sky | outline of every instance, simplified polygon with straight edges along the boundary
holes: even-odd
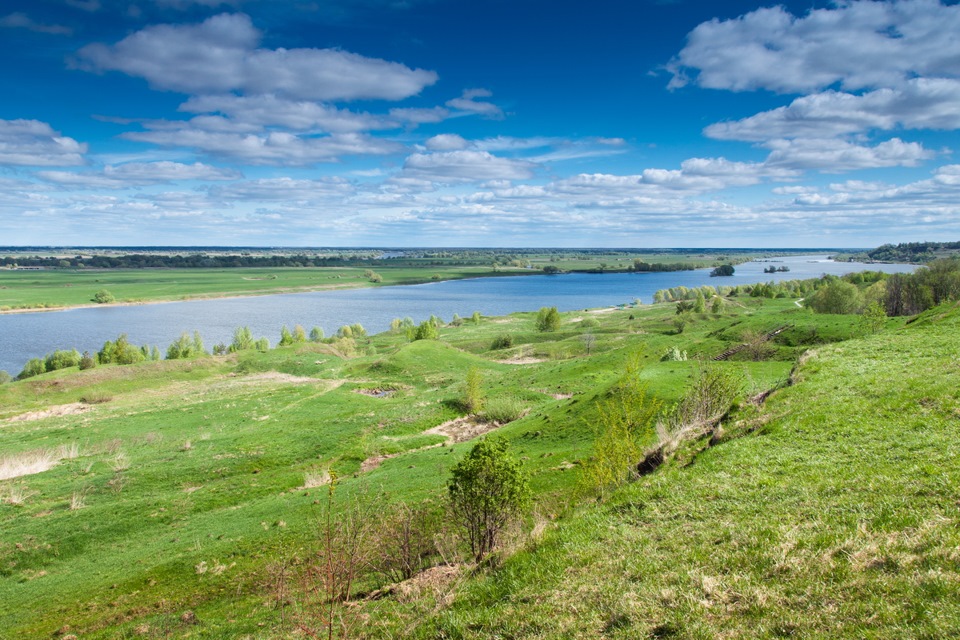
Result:
[[[0,9],[0,245],[390,247],[873,247],[887,242],[960,241],[960,5],[938,0],[791,2],[649,0],[3,0]]]

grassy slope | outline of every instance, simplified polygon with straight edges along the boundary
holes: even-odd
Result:
[[[958,503],[960,488],[960,311],[934,312],[926,319],[898,331],[818,349],[798,370],[798,383],[771,396],[761,414],[729,430],[757,429],[752,433],[682,459],[622,490],[609,504],[585,510],[563,522],[530,550],[516,555],[497,570],[470,583],[451,608],[418,627],[421,637],[481,638],[614,637],[825,637],[940,638],[960,635],[960,537]]]
[[[459,414],[454,403],[468,367],[481,367],[488,395],[515,397],[530,413],[500,429],[526,463],[544,505],[565,501],[577,481],[572,466],[589,453],[595,399],[606,392],[631,352],[644,347],[650,391],[668,402],[678,397],[696,367],[695,362],[658,362],[666,347],[677,345],[693,354],[721,352],[745,330],[762,331],[793,322],[772,362],[723,364],[745,375],[753,391],[769,388],[784,378],[806,342],[850,337],[853,318],[817,317],[797,309],[791,302],[746,300],[719,317],[703,316],[677,337],[671,327],[672,305],[599,314],[567,314],[560,332],[542,335],[533,330],[533,315],[522,314],[441,331],[443,340],[408,343],[398,334],[375,335],[359,357],[342,359],[327,345],[308,345],[228,357],[56,373],[0,387],[0,419],[74,401],[93,390],[113,398],[83,413],[34,421],[0,422],[0,448],[6,455],[77,442],[81,454],[43,473],[0,483],[0,494],[16,489],[27,494],[22,506],[0,503],[0,637],[46,637],[66,623],[86,637],[119,638],[148,623],[154,636],[193,634],[197,638],[269,637],[277,618],[266,586],[269,564],[286,552],[311,546],[321,489],[303,489],[305,474],[332,466],[344,478],[338,496],[379,488],[399,500],[441,495],[449,468],[472,443],[414,451],[441,439],[422,432]],[[704,611],[717,611],[719,630],[737,623],[723,610],[691,600],[697,575],[736,591],[741,575],[771,591],[771,575],[755,578],[749,564],[777,551],[769,546],[790,519],[778,511],[792,502],[772,493],[773,504],[731,493],[745,477],[754,491],[793,487],[808,511],[818,514],[825,497],[798,489],[787,473],[811,475],[807,449],[795,451],[773,440],[785,429],[774,419],[763,432],[704,453],[690,469],[667,468],[624,492],[616,504],[566,519],[535,551],[522,553],[498,571],[469,585],[452,608],[423,624],[421,635],[432,636],[440,626],[454,636],[559,636],[622,629],[626,638],[659,624],[699,625]],[[422,610],[389,600],[370,606],[388,628],[405,628]],[[770,415],[795,410],[785,402],[791,397],[803,398],[806,382],[770,400]],[[357,474],[365,457],[403,452],[369,473]],[[758,471],[773,452],[797,468],[775,472]],[[882,337],[842,348],[873,348],[878,363],[887,358]],[[490,352],[491,339],[503,332],[515,336],[515,348]],[[369,398],[355,389],[396,387],[388,398]],[[194,610],[203,624],[185,627],[177,621],[185,609]],[[581,335],[588,331],[597,337],[592,356],[585,356]],[[736,522],[751,522],[735,510],[751,512],[764,537]],[[914,326],[897,338],[898,346],[925,334]],[[519,355],[543,361],[520,365],[498,362]],[[740,451],[746,457],[731,467],[720,457]],[[846,486],[831,466],[832,491]],[[833,348],[825,348],[818,363],[833,362]],[[583,318],[597,318],[600,326],[584,327]],[[826,385],[845,387],[831,375]],[[77,495],[85,506],[69,509]],[[647,582],[657,573],[666,583]]]

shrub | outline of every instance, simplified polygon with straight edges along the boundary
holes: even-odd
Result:
[[[231,353],[240,351],[253,349],[256,345],[251,330],[246,326],[235,329],[232,342],[228,349]]]
[[[582,320],[579,324],[580,328],[587,329],[600,327],[600,323],[598,319],[591,317],[589,317]]]
[[[509,444],[505,439],[488,437],[481,440],[470,451],[451,471],[452,476],[448,483],[449,500],[454,521],[463,531],[473,557],[478,563],[495,548],[500,534],[510,521],[521,515],[530,502],[530,491],[527,478],[519,462],[509,455]]]
[[[309,337],[310,341],[315,342],[319,342],[323,340],[325,336],[323,330],[319,327],[313,327],[310,332]]]
[[[413,341],[420,340],[430,339],[434,340],[439,339],[439,330],[435,324],[428,320],[421,323],[413,332]]]
[[[483,408],[484,402],[484,397],[482,387],[482,373],[480,369],[476,367],[471,367],[468,371],[465,379],[463,396],[461,400],[462,408],[469,413],[474,413],[478,412]]]
[[[376,545],[373,562],[374,568],[389,580],[398,582],[409,579],[431,566],[438,552],[434,540],[436,535],[442,528],[442,512],[428,500],[413,506],[401,502],[395,503],[383,513],[378,516],[380,523],[376,536]]]
[[[497,350],[506,349],[513,346],[514,342],[513,336],[509,334],[501,334],[494,339],[491,345],[490,350]]]
[[[523,416],[525,409],[524,405],[518,398],[511,396],[496,396],[486,401],[483,411],[483,415],[486,420],[501,424],[505,424],[518,419]]]
[[[26,363],[22,371],[18,374],[17,379],[21,380],[39,375],[46,372],[45,364],[44,361],[38,358],[32,358]]]
[[[858,288],[854,285],[839,279],[835,279],[818,289],[808,300],[808,306],[818,313],[833,314],[851,314],[859,312],[863,305],[863,297]]]
[[[721,276],[725,277],[734,275],[735,271],[734,267],[732,265],[726,264],[717,267],[711,271],[710,276],[713,277]]]
[[[12,380],[12,376],[8,372],[4,370],[0,370],[0,385],[9,383]]]
[[[44,362],[45,368],[47,372],[63,369],[79,365],[81,357],[79,353],[75,350],[66,351],[64,350],[57,350],[52,353],[47,355]]]
[[[94,294],[92,300],[98,304],[105,304],[114,302],[115,298],[112,293],[105,289],[101,289]]]
[[[561,322],[561,317],[556,307],[542,307],[538,313],[535,323],[538,331],[543,332],[551,332],[559,329]]]

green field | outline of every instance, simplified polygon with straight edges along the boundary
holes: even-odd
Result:
[[[0,312],[25,309],[60,308],[94,304],[94,295],[101,290],[109,291],[118,303],[136,303],[297,292],[378,286],[419,284],[434,281],[481,277],[542,274],[545,267],[552,267],[567,271],[626,271],[638,259],[651,263],[679,264],[697,268],[715,266],[723,262],[739,263],[764,254],[748,253],[614,252],[540,252],[520,251],[499,255],[487,250],[473,252],[464,250],[431,254],[422,257],[382,260],[348,260],[350,266],[310,267],[98,269],[82,268],[46,268],[39,270],[0,269]],[[370,271],[380,275],[378,283],[371,280]]]
[[[516,418],[497,428],[530,475],[536,507],[501,555],[475,568],[448,543],[441,578],[374,598],[389,579],[364,573],[341,612],[360,637],[486,638],[659,637],[947,637],[960,631],[957,494],[960,481],[959,310],[940,307],[909,325],[894,319],[877,335],[863,337],[856,316],[813,315],[790,299],[730,298],[718,314],[694,314],[681,334],[676,334],[674,304],[564,314],[557,332],[537,332],[532,313],[442,327],[440,340],[409,341],[403,332],[224,356],[60,371],[0,386],[0,473],[19,463],[53,464],[48,470],[0,480],[0,638],[42,638],[75,634],[81,638],[280,638],[303,635],[322,618],[314,582],[278,579],[302,571],[322,548],[327,489],[317,479],[332,471],[338,478],[334,512],[345,514],[352,499],[370,502],[380,514],[394,501],[442,503],[450,468],[473,445],[429,430],[464,415],[459,403],[468,369],[479,368],[488,402],[508,406]],[[582,491],[581,468],[591,455],[601,403],[612,397],[632,355],[642,353],[640,376],[651,399],[668,406],[682,397],[702,366],[694,358],[714,356],[745,337],[790,325],[765,351],[763,361],[735,360],[712,365],[742,381],[743,397],[709,446],[705,439],[686,443],[660,468],[598,504]],[[644,447],[659,441],[652,423],[637,434]],[[686,362],[660,359],[671,346],[689,353]],[[761,406],[744,399],[778,388]],[[508,334],[513,346],[492,350],[493,340]]]
[[[70,307],[94,304],[93,297],[98,290],[106,289],[121,303],[131,303],[270,294],[376,286],[417,284],[431,281],[532,273],[528,270],[506,269],[495,272],[489,267],[447,267],[432,269],[412,267],[380,267],[375,270],[384,280],[376,285],[364,273],[367,268],[337,268],[135,269],[101,270],[52,270],[36,271],[0,269],[0,311],[17,309]]]

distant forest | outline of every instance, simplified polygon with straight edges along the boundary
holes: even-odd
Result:
[[[728,250],[739,257],[717,255],[717,250],[659,249],[406,249],[303,250],[257,249],[239,250],[195,248],[188,252],[160,248],[122,253],[114,249],[108,252],[78,248],[74,252],[63,248],[52,255],[50,249],[36,248],[36,253],[20,248],[3,255],[4,248],[0,246],[0,267],[28,267],[53,269],[90,268],[94,269],[223,268],[312,267],[366,267],[386,265],[415,267],[430,266],[487,266],[494,265],[528,267],[532,258],[544,261],[589,261],[605,258],[633,260],[631,264],[619,270],[636,271],[671,271],[694,269],[693,263],[667,261],[690,257],[721,262],[742,262],[748,259],[744,254],[760,257],[767,256],[770,250]],[[652,254],[664,258],[664,262],[649,262],[635,257],[642,253],[648,261]],[[555,272],[560,269],[544,269]]]
[[[899,263],[927,263],[939,258],[949,257],[960,254],[960,242],[916,242],[914,243],[886,244],[872,250],[863,253],[847,254],[835,257],[836,260],[857,261],[892,262]]]

